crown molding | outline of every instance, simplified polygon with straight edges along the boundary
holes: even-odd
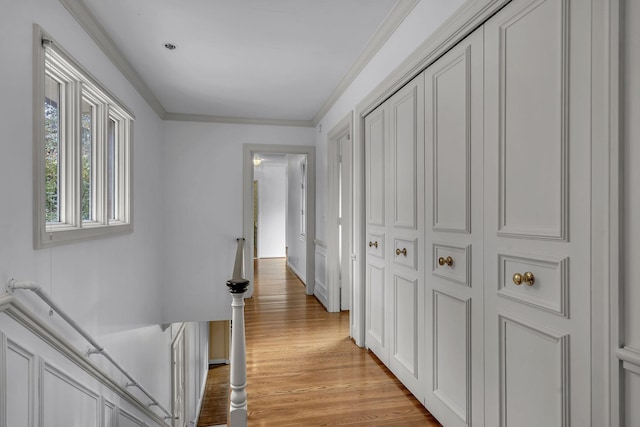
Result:
[[[468,0],[452,15],[430,36],[422,43],[399,65],[364,98],[356,107],[357,117],[363,117],[370,112],[441,56],[457,43],[477,28],[502,7],[511,0]]]
[[[229,117],[209,115],[170,113],[165,113],[162,119],[168,121],[202,122],[211,123],[243,124],[250,125],[265,125],[291,127],[314,127],[312,120],[297,120],[275,119],[246,118],[242,117]]]
[[[152,91],[118,48],[104,28],[96,19],[82,0],[58,0],[62,4],[98,46],[162,120],[241,124],[305,127],[315,127],[322,118],[329,110],[404,20],[420,0],[398,0],[385,20],[369,41],[363,51],[354,62],[319,110],[311,120],[263,119],[257,118],[229,117],[210,115],[168,113]]]
[[[161,119],[167,112],[154,94],[137,72],[127,60],[104,29],[100,23],[96,20],[82,0],[58,0],[70,13],[104,53],[132,85]]]
[[[329,96],[312,120],[313,126],[316,126],[319,122],[343,94],[350,85],[395,31],[414,8],[418,4],[419,0],[398,0],[388,15],[379,28],[369,41],[367,45]]]

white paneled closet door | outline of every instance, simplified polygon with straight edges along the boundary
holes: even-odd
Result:
[[[387,320],[388,303],[387,270],[385,265],[386,209],[385,195],[386,191],[386,171],[388,144],[388,112],[386,108],[387,104],[383,104],[365,118],[365,148],[366,226],[367,248],[366,257],[365,288],[366,314],[365,327],[366,331],[365,342],[366,347],[372,350],[384,364],[389,364]]]
[[[485,350],[486,426],[591,426],[590,259],[590,163],[590,4],[579,0],[514,0],[485,24],[485,248],[484,259],[485,313]]]
[[[390,354],[389,368],[415,396],[422,400],[424,396],[424,387],[420,380],[419,355],[423,354],[424,337],[424,180],[424,76],[420,74],[391,97],[387,103],[390,116],[389,161],[388,227],[389,291]]]
[[[484,423],[483,300],[483,48],[483,29],[479,28],[425,71],[426,220],[426,320],[426,389],[425,405],[446,427],[480,425]]]

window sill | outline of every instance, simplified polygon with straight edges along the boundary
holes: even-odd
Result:
[[[34,243],[35,249],[41,249],[78,242],[98,239],[113,236],[131,233],[133,232],[133,224],[119,224],[106,226],[102,225],[93,225],[83,228],[78,228],[66,225],[60,225],[46,226],[44,231],[35,236]]]

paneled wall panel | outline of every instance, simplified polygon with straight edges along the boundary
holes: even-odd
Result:
[[[143,427],[145,426],[144,422],[140,420],[131,414],[121,409],[120,409],[118,413],[118,427]]]
[[[99,395],[89,389],[75,379],[46,362],[42,362],[41,371],[41,386],[40,394],[42,403],[40,420],[43,427],[75,426],[92,427],[100,427],[100,402]],[[68,410],[61,410],[61,408],[68,408]]]
[[[640,396],[640,372],[635,372],[631,370],[624,370],[624,414],[625,426],[640,426],[640,406],[637,397]]]
[[[6,396],[6,412],[7,426],[21,426],[28,427],[33,426],[33,416],[35,392],[34,370],[35,356],[11,340],[6,340],[5,354],[6,358],[5,372],[6,376],[6,392],[2,393]]]

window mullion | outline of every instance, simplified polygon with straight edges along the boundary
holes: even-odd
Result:
[[[81,83],[77,81],[68,84],[68,99],[65,110],[68,135],[65,139],[65,145],[66,151],[64,168],[66,200],[65,203],[65,223],[78,228],[82,228],[81,197],[81,121]]]
[[[93,198],[94,213],[95,221],[103,225],[107,225],[108,221],[107,204],[107,181],[106,177],[107,171],[107,167],[106,163],[107,159],[107,127],[109,111],[107,105],[101,103],[96,106],[96,118],[95,123],[96,129],[94,147],[94,155],[92,173],[93,171],[93,181],[94,185]]]

